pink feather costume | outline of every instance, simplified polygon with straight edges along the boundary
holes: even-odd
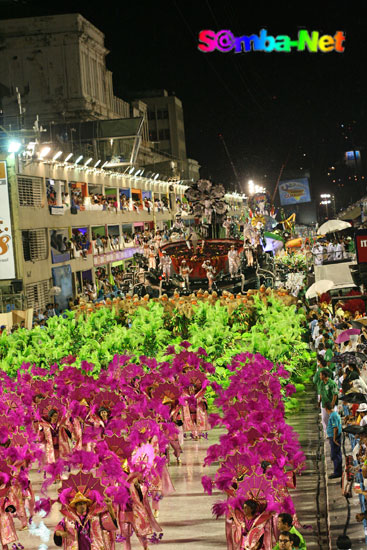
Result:
[[[186,401],[182,408],[183,412],[183,428],[184,432],[191,432],[196,439],[200,433],[207,432],[209,428],[207,411],[205,398],[204,398],[206,387],[199,390],[195,395],[191,396],[185,392],[184,395]],[[190,397],[194,397],[196,401],[196,406],[194,407],[190,405],[188,400]]]
[[[43,418],[39,423],[41,439],[45,445],[45,452],[47,464],[55,463],[58,458],[66,459],[70,452],[70,448],[68,436],[66,432],[66,422],[64,418],[62,418],[54,425]]]
[[[131,475],[130,490],[129,488],[131,502],[125,510],[119,509],[118,518],[121,536],[125,537],[124,550],[131,550],[131,544],[130,540],[133,529],[143,548],[147,549],[147,536],[157,532],[163,531],[154,517],[148,500],[147,489],[139,484],[134,483],[133,478],[136,474]]]
[[[114,550],[115,546],[114,539],[114,532],[117,528],[109,513],[103,508],[93,506],[87,513],[86,522],[90,521],[90,550]],[[60,530],[67,531],[68,535],[62,542],[63,550],[79,550],[78,545],[78,533],[76,524],[80,522],[80,518],[72,508],[68,507],[62,507],[61,512],[65,518],[55,527],[55,531]]]
[[[13,519],[11,513],[6,511],[9,505],[15,506],[10,497],[10,487],[2,485],[0,489],[0,541],[4,550],[8,550],[8,544],[16,542],[18,538],[16,532]]]

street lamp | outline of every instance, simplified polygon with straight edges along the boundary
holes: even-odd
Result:
[[[324,194],[321,194],[320,197],[322,200],[320,203],[320,205],[324,205],[326,208],[326,215],[328,218],[328,205],[331,204],[333,205],[333,214],[335,217],[335,197],[333,194],[329,194],[328,193]]]

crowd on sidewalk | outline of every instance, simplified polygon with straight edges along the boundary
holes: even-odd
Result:
[[[337,305],[334,312],[330,304],[320,303],[312,307],[309,313],[309,325],[311,340],[311,345],[317,354],[317,367],[313,380],[317,390],[321,413],[323,436],[328,440],[333,471],[328,477],[332,480],[341,480],[341,491],[344,496],[360,495],[361,514],[357,514],[356,519],[359,522],[367,518],[365,511],[365,500],[364,481],[367,476],[367,326],[363,325],[366,319],[357,311],[354,317]]]

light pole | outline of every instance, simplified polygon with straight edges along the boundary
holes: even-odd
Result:
[[[320,198],[323,199],[320,203],[321,205],[325,205],[326,211],[326,218],[328,218],[328,205],[332,203],[331,198],[333,197],[329,194],[322,194],[321,193]],[[335,206],[334,209],[335,211]],[[334,213],[335,215],[335,212]]]

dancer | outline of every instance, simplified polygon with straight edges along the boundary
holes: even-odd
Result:
[[[230,238],[231,226],[231,220],[230,216],[227,216],[226,220],[224,221],[222,225],[225,229],[225,236],[226,238]]]
[[[45,443],[45,454],[47,464],[52,464],[59,458],[65,459],[70,453],[69,437],[71,437],[71,433],[66,426],[67,422],[65,417],[61,416],[57,408],[52,408],[52,405],[47,409],[44,404],[45,400],[40,404],[43,409],[44,415],[39,424],[41,442]]]
[[[160,259],[160,265],[162,269],[163,275],[163,277],[167,280],[165,281],[169,281],[171,273],[171,269],[172,261],[169,255],[167,255],[166,250],[162,250],[162,256]]]
[[[186,288],[189,289],[190,287],[189,278],[190,274],[193,270],[189,268],[189,267],[186,262],[186,260],[182,260],[182,262],[180,268],[180,275],[183,277]]]
[[[239,269],[240,264],[240,260],[239,255],[237,250],[236,250],[234,245],[231,245],[231,247],[228,253],[229,271],[231,278],[232,278],[236,275]]]
[[[152,269],[155,270],[156,268],[156,253],[155,249],[153,245],[150,246],[149,254],[148,265],[148,269]]]
[[[117,522],[111,499],[107,497],[105,499],[105,507],[100,506],[81,492],[79,490],[74,496],[70,502],[62,507],[61,512],[64,517],[58,524],[55,529],[54,536],[54,542],[56,546],[63,546],[64,550],[73,550],[78,548],[80,550],[114,550],[114,537],[109,537],[110,533],[117,530]]]
[[[250,240],[248,239],[246,239],[244,247],[244,250],[248,267],[253,267],[254,261],[253,251]]]
[[[8,465],[4,462],[0,460],[0,469],[1,473],[0,482],[0,540],[3,550],[8,550],[8,545],[16,542],[18,539],[16,532],[12,515],[17,510],[11,500],[10,491],[10,473]]]
[[[199,388],[192,383],[188,386],[188,393],[184,394],[186,399],[183,409],[183,426],[184,432],[191,432],[193,439],[198,440],[200,434],[207,432],[209,428],[208,422],[207,403],[204,396],[206,391],[207,383],[205,380],[201,387],[199,385]]]
[[[213,282],[215,278],[215,275],[216,271],[214,267],[211,263],[209,259],[208,259],[203,262],[202,267],[206,272],[206,276],[208,280],[208,286],[210,292],[212,290]]]
[[[124,539],[124,550],[131,550],[131,537],[134,531],[138,539],[144,550],[148,550],[148,536],[162,531],[153,514],[148,501],[146,487],[143,483],[143,478],[141,472],[132,472],[128,477],[130,500],[125,509],[119,507],[118,520],[120,532]]]

